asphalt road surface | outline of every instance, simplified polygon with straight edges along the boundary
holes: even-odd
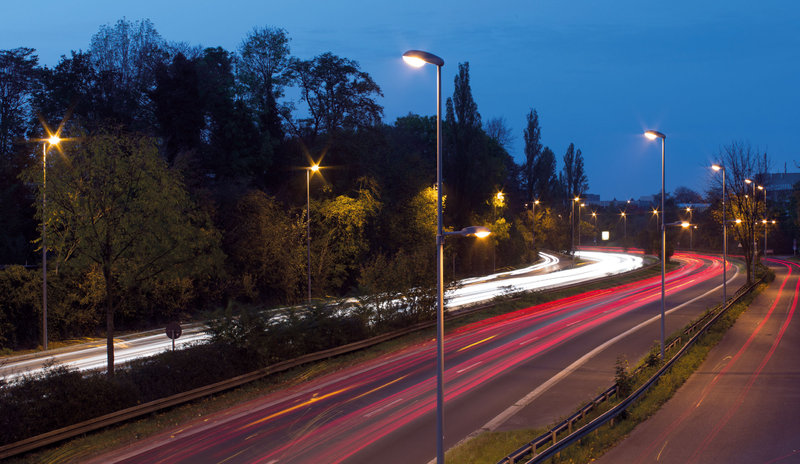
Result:
[[[93,462],[236,463],[427,463],[435,454],[435,343],[431,340],[355,366],[193,421],[178,428],[96,458]],[[445,447],[450,447],[477,430],[544,425],[565,414],[613,382],[614,361],[620,353],[635,361],[646,353],[658,337],[660,306],[660,276],[639,282],[582,294],[472,324],[447,333],[445,344]],[[667,331],[674,331],[721,299],[721,259],[681,253],[675,257],[685,264],[667,276]],[[730,279],[732,289],[740,286],[742,278],[736,274]]]
[[[731,463],[756,464],[800,463],[800,321],[796,312],[800,287],[800,267],[795,263],[777,259],[768,259],[768,264],[776,271],[776,279],[754,301],[699,368],[658,413],[636,428],[630,436],[596,462],[603,463]]]

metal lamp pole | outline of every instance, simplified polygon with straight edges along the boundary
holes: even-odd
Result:
[[[745,179],[745,183],[752,185],[752,202],[753,204],[751,221],[753,225],[752,233],[753,237],[752,257],[752,261],[751,265],[752,271],[751,275],[753,280],[755,279],[756,268],[756,264],[757,246],[755,228],[757,223],[756,220],[756,215],[757,203],[756,199],[755,194],[756,185],[754,181],[750,179]]]
[[[532,201],[532,247],[535,254],[536,249],[535,244],[535,206],[540,203],[538,199]]]
[[[310,306],[312,297],[311,284],[311,253],[310,222],[310,177],[312,172],[315,173],[319,170],[319,164],[312,164],[312,166],[306,168],[307,192],[307,262],[308,266],[307,269],[307,277],[308,303]]]
[[[766,258],[767,252],[767,224],[768,226],[767,217],[767,194],[766,187],[762,186],[758,186],[758,189],[764,191],[764,201],[765,209],[764,222],[763,220],[764,226],[764,249],[763,258]]]
[[[665,167],[665,134],[657,131],[649,130],[644,133],[648,139],[653,140],[660,138],[662,143],[661,164],[661,207],[662,215],[661,222],[662,244],[661,260],[662,264],[661,287],[661,355],[662,362],[665,358],[665,269],[666,257],[665,234]]]
[[[43,302],[42,306],[43,312],[43,325],[42,336],[43,350],[48,350],[47,304],[47,253],[46,230],[46,181],[47,145],[53,146],[59,144],[61,140],[57,135],[53,135],[48,139],[44,140],[42,145],[43,163],[42,212],[42,258],[43,280],[42,292]]]
[[[722,219],[723,227],[723,307],[727,300],[726,289],[726,284],[727,278],[726,274],[727,266],[727,227],[725,203],[726,195],[726,172],[724,166],[715,164],[711,166],[714,171],[722,171],[722,184],[723,188],[722,195],[722,205],[723,215]]]

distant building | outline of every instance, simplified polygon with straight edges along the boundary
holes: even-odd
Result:
[[[800,173],[788,173],[769,173],[764,175],[763,179],[767,192],[767,197],[770,202],[779,203],[785,206],[791,201],[794,189],[794,185],[800,182]]]

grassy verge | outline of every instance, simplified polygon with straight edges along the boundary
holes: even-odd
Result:
[[[247,385],[228,392],[158,413],[51,447],[33,452],[9,461],[17,463],[66,462],[78,462],[111,449],[124,446],[195,419],[206,416],[274,391],[381,356],[387,353],[430,340],[436,334],[434,329],[424,330],[354,353],[300,367]],[[474,322],[538,304],[559,299],[594,289],[613,287],[661,274],[659,269],[646,269],[590,285],[557,291],[529,293],[515,298],[499,298],[495,305],[482,311],[447,321],[447,329],[452,330]],[[669,264],[673,269],[678,264]]]
[[[711,349],[719,342],[738,317],[749,305],[755,297],[768,284],[762,284],[736,304],[708,330],[668,372],[636,403],[614,421],[613,425],[605,425],[576,444],[570,447],[548,462],[557,463],[585,463],[595,460],[627,436],[635,426],[655,413],[677,390],[702,363]],[[539,428],[500,432],[490,432],[484,433],[448,451],[446,457],[446,461],[467,464],[494,464],[509,453],[547,432],[551,428]],[[618,398],[606,402],[586,416],[584,420],[574,426],[576,430],[617,404]],[[650,366],[645,368],[631,379],[634,390],[653,375],[659,366]],[[643,359],[639,364],[645,364],[647,360]],[[672,351],[677,351],[681,347],[675,347]]]

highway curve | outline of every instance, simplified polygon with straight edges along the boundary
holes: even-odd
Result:
[[[426,463],[435,455],[435,344],[431,340],[285,390],[276,392],[101,456],[94,462],[235,463]],[[566,413],[613,381],[614,360],[621,352],[634,360],[645,354],[658,336],[660,305],[660,276],[614,288],[593,291],[485,320],[449,332],[446,337],[445,412],[445,447],[449,447],[485,425],[490,428],[543,425]],[[668,274],[667,329],[674,330],[721,298],[721,259],[684,253],[674,256],[684,265]],[[733,288],[740,286],[740,277],[730,279]]]
[[[636,428],[629,437],[601,458],[597,463],[722,463],[771,464],[800,462],[800,369],[800,322],[797,307],[800,294],[800,265],[780,259],[767,259],[768,264],[776,271],[776,279],[753,302],[709,355],[701,366],[658,413]]]

